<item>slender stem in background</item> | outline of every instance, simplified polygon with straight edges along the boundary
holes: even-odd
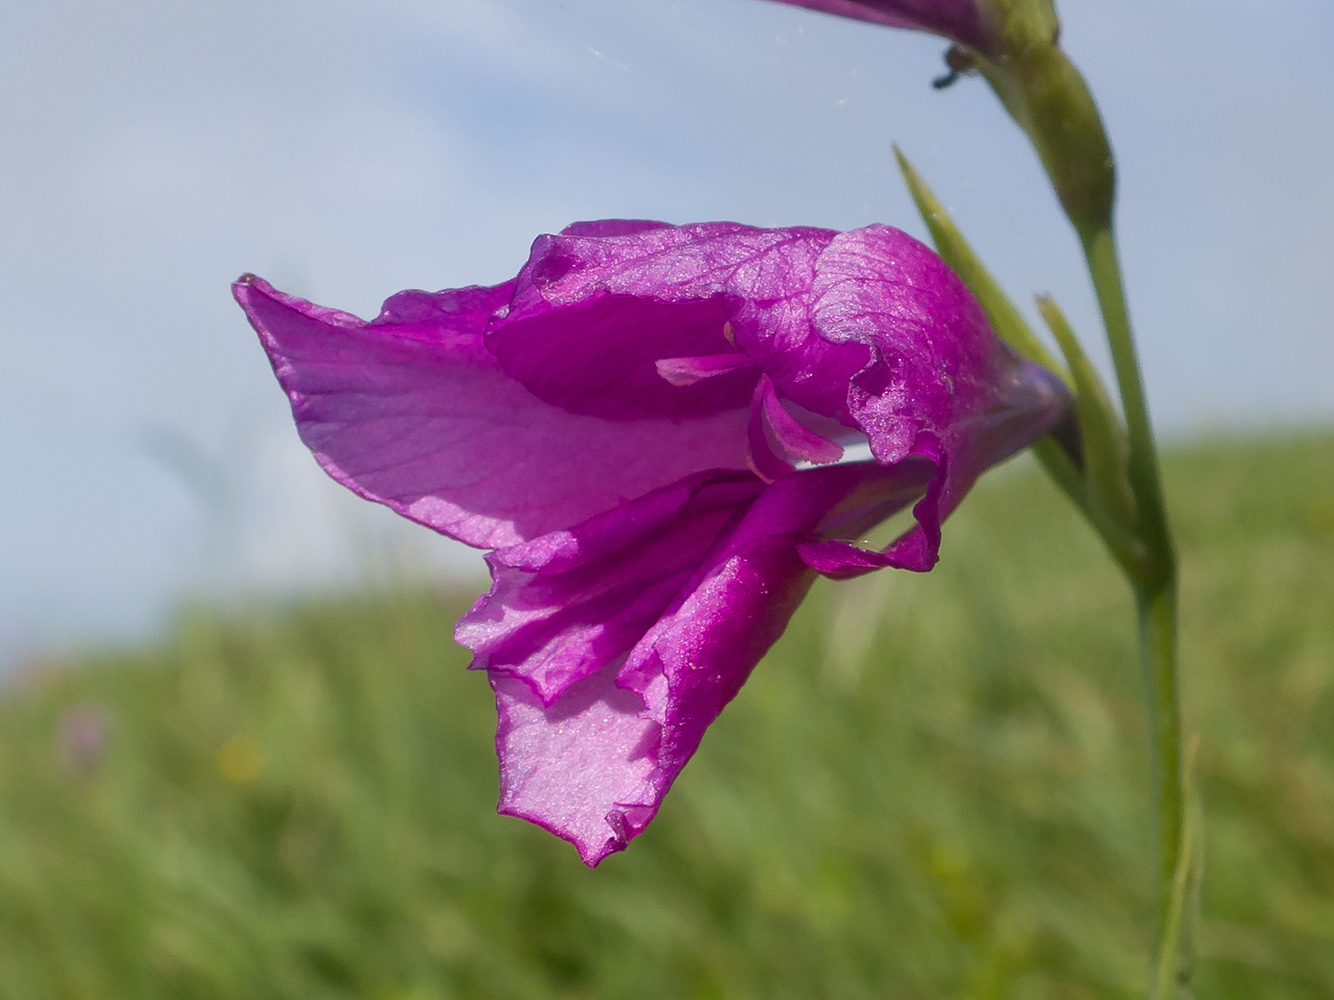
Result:
[[[1156,876],[1156,968],[1166,962],[1178,969],[1180,983],[1189,979],[1188,958],[1178,956],[1179,939],[1173,928],[1172,910],[1179,868],[1188,856],[1182,839],[1186,806],[1182,768],[1182,733],[1177,674],[1177,579],[1176,558],[1168,524],[1159,471],[1159,462],[1130,324],[1114,237],[1110,227],[1080,234],[1109,339],[1129,440],[1128,476],[1136,507],[1137,532],[1149,558],[1132,578],[1139,619],[1140,648],[1147,689],[1157,819],[1158,861]],[[1167,1000],[1155,983],[1151,991],[1156,1000]]]

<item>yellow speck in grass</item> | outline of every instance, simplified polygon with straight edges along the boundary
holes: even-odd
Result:
[[[216,769],[223,778],[235,784],[245,784],[256,780],[263,772],[265,763],[263,752],[257,741],[247,736],[235,736],[226,740],[218,750],[215,760]]]
[[[968,864],[966,856],[957,846],[948,844],[938,843],[931,848],[928,861],[931,873],[939,878],[951,881],[961,879],[966,873]]]
[[[1324,495],[1312,502],[1309,508],[1307,517],[1308,525],[1317,536],[1327,541],[1334,542],[1334,495]]]

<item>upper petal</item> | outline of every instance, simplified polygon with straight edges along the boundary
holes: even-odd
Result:
[[[847,397],[848,415],[867,434],[875,460],[890,465],[919,450],[919,441],[926,437],[952,465],[942,518],[983,469],[1010,456],[1055,426],[1068,412],[1071,398],[1054,375],[1021,359],[995,335],[979,305],[960,280],[932,250],[891,227],[873,226],[836,236],[819,259],[812,292],[811,320],[820,337],[830,342],[865,345],[871,361],[849,381]]]
[[[699,416],[742,407],[747,400],[756,375],[744,366],[695,381],[669,381],[659,370],[659,361],[687,356],[714,355],[727,351],[724,328],[732,308],[722,296],[679,302],[663,302],[652,298],[595,291],[587,297],[570,303],[554,304],[529,296],[491,324],[485,340],[508,374],[544,401],[570,412],[618,420]]]
[[[811,228],[764,230],[728,222],[673,226],[640,222],[580,223],[563,234],[538,238],[508,304],[498,310],[485,338],[507,373],[545,401],[569,411],[620,421],[720,414],[759,401],[758,416],[781,417],[786,405],[866,434],[876,461],[891,466],[932,442],[950,476],[939,489],[940,511],[922,511],[922,525],[938,524],[983,468],[1017,451],[1058,421],[1069,401],[1046,373],[1025,365],[998,340],[968,289],[932,250],[897,229],[878,225],[842,234]],[[825,449],[789,448],[771,421],[751,419],[751,464],[770,480],[785,473],[793,456],[826,461]],[[934,560],[933,543],[918,554]],[[795,422],[791,439],[804,436]]]
[[[491,326],[486,341],[507,372],[544,400],[576,412],[627,420],[647,413],[698,414],[747,405],[757,373],[743,364],[705,379],[664,378],[661,361],[671,375],[678,359],[735,353],[731,323],[760,303],[766,310],[809,293],[815,258],[835,235],[832,231],[807,228],[768,230],[726,223],[635,228],[622,232],[605,224],[583,224],[571,234],[540,237],[518,278],[513,303]],[[858,351],[846,374],[857,371],[865,351]]]
[[[574,523],[699,470],[746,468],[746,409],[615,422],[566,410],[539,399],[507,375],[481,339],[488,319],[511,299],[513,283],[490,288],[403,293],[387,301],[379,318],[370,322],[281,294],[259,278],[245,277],[233,289],[262,341],[291,403],[302,438],[331,476],[362,496],[386,504],[399,513],[476,546],[503,547]]]
[[[919,432],[937,433],[995,402],[987,395],[1018,363],[1000,344],[972,296],[935,253],[899,230],[880,225],[841,234],[809,227],[767,231],[725,222],[682,226],[588,223],[536,241],[529,262],[518,276],[512,302],[493,319],[485,339],[507,373],[548,402],[574,412],[624,420],[651,415],[699,415],[746,406],[761,371],[771,379],[780,397],[814,414],[867,432],[878,460],[889,464],[909,453]]]
[[[630,234],[646,230],[671,227],[668,223],[654,220],[622,219],[606,219],[574,222],[565,227],[561,232],[561,236],[616,236]]]

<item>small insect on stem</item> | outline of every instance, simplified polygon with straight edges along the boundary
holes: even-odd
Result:
[[[962,76],[973,72],[975,64],[972,54],[966,49],[958,45],[952,45],[944,54],[944,60],[949,72],[932,80],[932,88],[942,90],[952,85]]]

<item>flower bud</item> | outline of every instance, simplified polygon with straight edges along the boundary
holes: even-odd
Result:
[[[1050,0],[981,0],[1000,39],[996,55],[980,54],[975,64],[993,88],[1013,118],[1029,136],[1068,216],[1082,235],[1109,227],[1115,190],[1114,158],[1096,105],[1082,75],[1059,47],[1059,24]]]

